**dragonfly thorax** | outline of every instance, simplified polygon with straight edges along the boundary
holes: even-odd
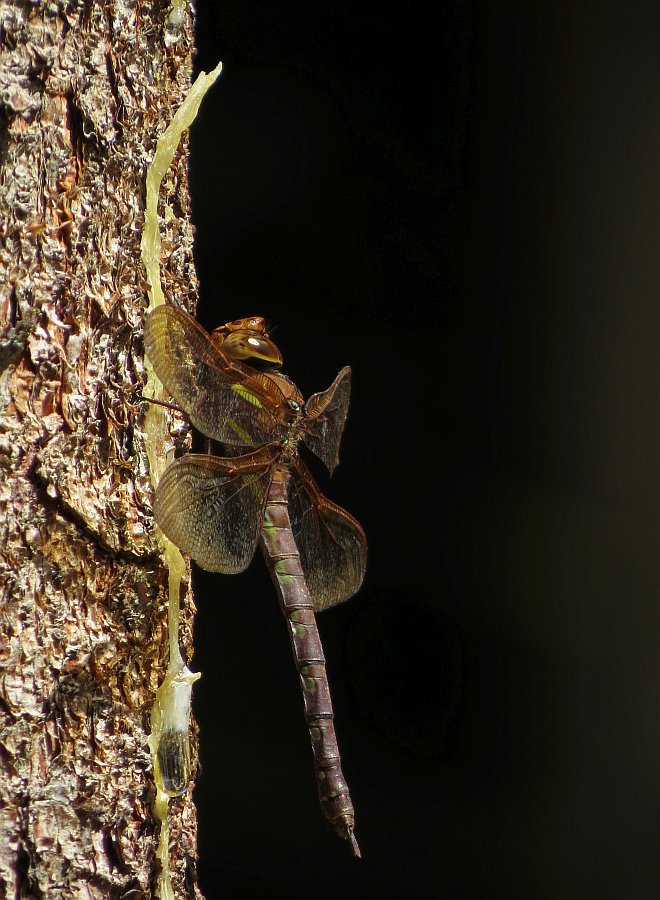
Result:
[[[287,376],[281,372],[277,371],[270,371],[265,374],[269,381],[275,384],[283,396],[288,408],[294,412],[300,412],[304,403],[304,399],[300,391],[293,381]]]

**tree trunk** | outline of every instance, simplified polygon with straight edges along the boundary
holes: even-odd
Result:
[[[144,377],[142,321],[146,300],[140,254],[145,174],[157,140],[191,83],[192,20],[187,9],[161,0],[60,0],[46,3],[0,2],[0,166],[0,793],[0,897],[152,897],[157,883],[159,824],[153,813],[153,766],[148,744],[150,710],[168,663],[166,570],[153,537],[152,497],[138,397]],[[166,293],[191,310],[197,301],[184,153],[166,175],[162,193],[168,212],[162,231]],[[200,897],[195,878],[196,822],[190,791],[170,803],[170,861],[174,897]],[[182,606],[181,646],[186,657],[191,647],[192,601],[188,590]]]

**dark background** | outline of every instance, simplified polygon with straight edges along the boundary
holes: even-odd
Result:
[[[203,765],[196,792],[200,813],[200,880],[207,898],[363,897],[540,900],[656,900],[660,886],[660,475],[660,302],[660,11],[625,4],[413,2],[390,9],[384,3],[207,2],[198,3],[198,69],[225,65],[193,128],[191,174],[202,297],[199,318],[209,327],[244,314],[264,314],[275,327],[287,371],[306,394],[325,388],[344,364],[353,366],[353,396],[339,470],[320,487],[364,523],[370,546],[366,581],[358,597],[320,617],[345,769],[352,791],[364,860],[357,862],[321,817],[297,681],[283,620],[260,556],[242,577],[198,576],[195,668],[204,674],[194,691]]]

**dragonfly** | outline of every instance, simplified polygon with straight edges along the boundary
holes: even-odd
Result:
[[[268,332],[263,317],[240,318],[209,333],[181,308],[162,304],[148,314],[145,321],[145,348],[158,377],[197,430],[211,442],[220,442],[224,455],[191,452],[171,462],[156,487],[153,517],[166,536],[204,570],[229,574],[245,571],[259,543],[288,623],[290,640],[302,690],[322,813],[359,858],[360,850],[354,833],[355,816],[348,786],[342,771],[324,655],[314,614],[353,597],[362,584],[366,566],[367,544],[364,531],[356,519],[321,493],[299,451],[301,442],[324,463],[331,475],[339,460],[339,447],[349,406],[351,367],[344,367],[327,390],[311,395],[306,401],[294,383],[279,370],[283,357]]]

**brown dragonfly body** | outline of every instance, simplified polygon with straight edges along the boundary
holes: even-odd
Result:
[[[338,463],[338,449],[348,409],[351,369],[344,367],[328,390],[312,395],[306,402],[294,384],[279,371],[257,369],[242,360],[258,359],[275,367],[282,363],[281,354],[267,334],[263,319],[256,317],[237,320],[209,334],[182,309],[162,305],[148,315],[145,326],[145,347],[158,377],[201,433],[223,445],[226,455],[188,454],[174,461],[164,473],[157,488],[154,510],[156,521],[168,537],[204,569],[226,573],[242,572],[249,564],[259,542],[287,619],[296,666],[300,677],[322,811],[341,836],[350,841],[355,856],[361,855],[354,834],[354,810],[341,766],[325,663],[314,613],[348,599],[360,588],[366,564],[366,538],[356,519],[322,495],[297,451],[300,440],[332,470]]]

